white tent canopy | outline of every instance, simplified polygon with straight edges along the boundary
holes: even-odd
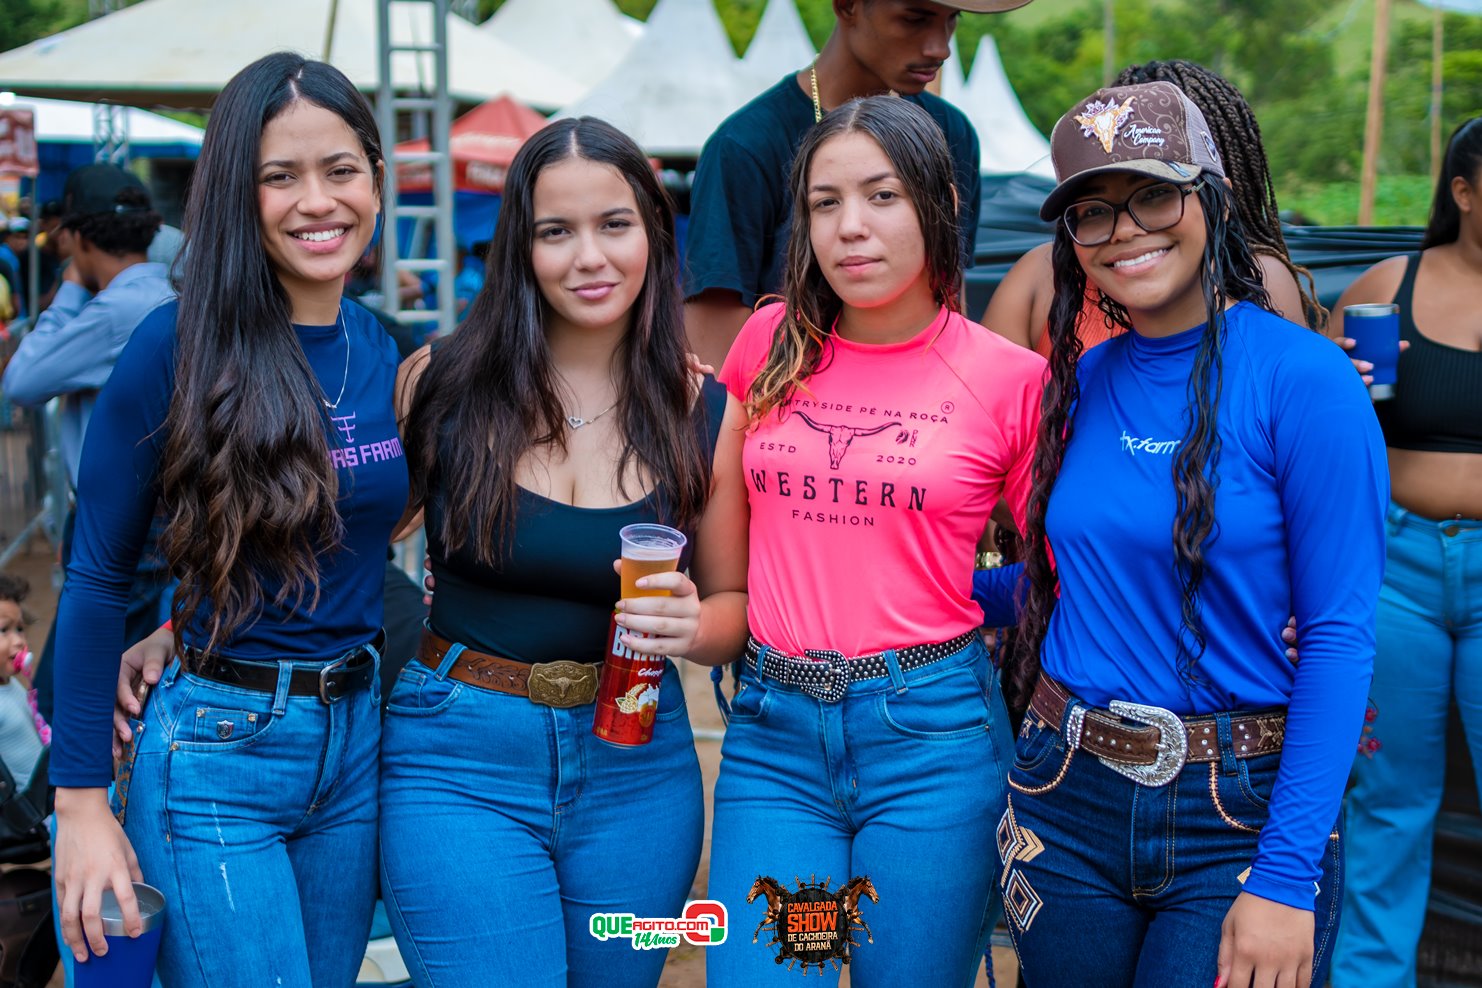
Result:
[[[180,106],[207,106],[233,74],[254,60],[272,51],[290,49],[318,58],[325,55],[361,89],[372,91],[378,86],[377,0],[147,0],[0,55],[0,79],[5,87],[24,94]],[[482,101],[505,92],[530,105],[552,108],[573,100],[580,88],[565,76],[469,24],[460,17],[448,15],[449,93],[460,100]],[[399,42],[432,40],[431,10],[423,5],[393,4],[392,35]],[[399,89],[432,88],[431,57],[406,53],[396,56],[392,74]],[[326,46],[332,7],[335,11],[333,37]]]
[[[38,142],[91,144],[93,140],[93,104],[41,98],[23,97],[10,102],[0,102],[0,108],[32,109],[35,114],[35,137]],[[147,111],[130,108],[126,112],[130,145],[200,145],[204,132],[199,128]]]
[[[940,70],[941,87],[940,92],[941,97],[960,108],[965,107],[966,95],[966,83],[955,33],[949,43],[949,57]]]
[[[817,55],[797,8],[795,0],[768,0],[757,30],[746,51],[741,64],[742,72],[755,94],[773,86],[783,77],[810,64]]]
[[[611,73],[628,53],[644,29],[642,22],[621,14],[611,0],[507,0],[493,16],[481,25],[481,30],[521,52],[538,54],[542,61],[568,77],[583,94]]]
[[[1049,143],[1028,119],[1005,73],[995,42],[991,36],[984,35],[981,39],[961,100],[956,101],[976,129],[981,147],[981,170],[985,173],[1007,173],[1028,172],[1050,178],[1054,177],[1049,155]]]
[[[646,24],[644,33],[618,67],[585,97],[561,111],[563,117],[589,115],[607,120],[632,137],[648,153],[661,156],[696,157],[703,143],[724,118],[742,105],[751,94],[711,0],[660,0]]]

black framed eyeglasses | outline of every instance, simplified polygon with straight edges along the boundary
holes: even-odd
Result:
[[[1173,227],[1183,219],[1185,198],[1203,187],[1203,181],[1192,185],[1182,186],[1167,182],[1158,182],[1137,190],[1119,204],[1098,198],[1086,199],[1071,204],[1065,209],[1062,218],[1069,235],[1079,246],[1092,247],[1108,243],[1114,235],[1119,214],[1125,211],[1143,231],[1153,233]]]

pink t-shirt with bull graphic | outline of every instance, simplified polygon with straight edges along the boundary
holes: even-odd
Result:
[[[775,410],[744,439],[743,469],[750,505],[749,624],[757,639],[795,655],[807,649],[834,649],[848,656],[949,639],[980,625],[983,614],[971,598],[974,550],[991,510],[1002,496],[1021,525],[1029,492],[1045,360],[944,308],[930,326],[909,341],[869,346],[834,337],[818,371],[780,412]],[[773,303],[749,318],[728,355],[719,379],[742,401],[766,356],[784,307]]]

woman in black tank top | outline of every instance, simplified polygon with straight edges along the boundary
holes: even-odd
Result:
[[[697,869],[704,821],[700,772],[676,669],[665,663],[648,744],[623,748],[593,736],[594,694],[616,603],[619,639],[629,650],[716,665],[737,657],[745,640],[746,514],[739,472],[740,408],[713,379],[698,387],[687,369],[671,205],[643,154],[631,140],[601,121],[583,117],[553,123],[527,142],[512,163],[489,256],[487,281],[455,336],[408,359],[399,387],[415,505],[424,508],[436,594],[421,647],[390,693],[381,755],[382,891],[401,951],[418,984],[462,988],[499,984],[652,988],[668,951],[641,949],[620,917],[680,918]],[[660,522],[684,531],[692,548],[676,571],[646,578],[672,595],[618,600],[619,529],[635,522]]]
[[[1383,747],[1358,758],[1348,808],[1347,887],[1331,982],[1334,987],[1416,983],[1416,953],[1429,891],[1434,814],[1443,793],[1448,707],[1455,696],[1482,789],[1482,117],[1463,124],[1451,137],[1421,252],[1380,262],[1351,285],[1333,312],[1334,333],[1341,337],[1343,305],[1394,302],[1400,307],[1402,347],[1394,396],[1376,404],[1388,448],[1392,495],[1384,585],[1379,606],[1373,695]]]

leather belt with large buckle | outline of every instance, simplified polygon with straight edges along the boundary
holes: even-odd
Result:
[[[1041,675],[1030,702],[1030,713],[1054,729],[1060,729],[1063,719],[1065,740],[1070,745],[1093,754],[1109,768],[1150,788],[1168,784],[1187,763],[1212,762],[1221,759],[1220,725],[1223,720],[1236,758],[1246,758],[1279,752],[1284,741],[1285,713],[1281,710],[1213,715],[1184,718],[1164,708],[1113,700],[1106,710],[1093,709],[1071,696],[1065,688],[1046,675]]]
[[[543,663],[527,663],[463,648],[446,673],[449,678],[481,688],[529,698],[533,702],[557,708],[568,708],[595,702],[599,678],[597,665],[566,660]],[[434,670],[438,669],[455,644],[425,629],[418,647],[418,661]]]

